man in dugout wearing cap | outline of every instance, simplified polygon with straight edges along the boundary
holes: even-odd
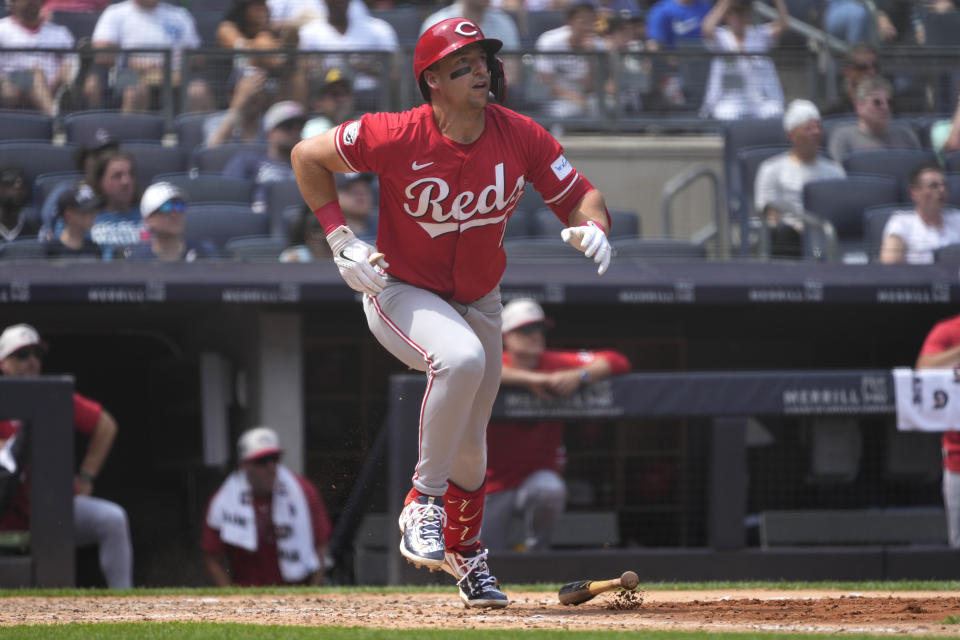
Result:
[[[89,437],[87,448],[74,479],[74,536],[77,545],[98,544],[100,567],[108,586],[113,589],[127,589],[132,587],[132,547],[127,514],[121,505],[92,496],[95,481],[109,453],[117,432],[117,422],[100,404],[75,392],[73,398],[74,430]],[[23,378],[39,376],[42,371],[42,361],[47,351],[47,346],[33,327],[26,324],[8,326],[0,336],[0,371],[6,378]],[[24,479],[10,505],[0,516],[0,530],[29,530],[29,489],[28,482]],[[0,446],[19,431],[21,424],[19,420],[0,421]]]
[[[332,530],[331,524],[319,492],[309,480],[293,472],[281,463],[283,451],[276,432],[268,427],[260,426],[245,432],[238,441],[238,469],[229,475],[211,499],[206,512],[201,543],[206,573],[215,586],[239,585],[243,586],[299,584],[319,585],[323,583],[326,549]]]

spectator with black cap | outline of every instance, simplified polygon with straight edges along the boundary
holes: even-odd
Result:
[[[128,258],[133,261],[190,262],[217,257],[217,249],[210,243],[188,241],[185,237],[185,218],[188,199],[186,193],[173,184],[166,182],[157,182],[152,184],[144,191],[140,205],[140,210],[149,233],[149,240],[130,248]]]
[[[310,105],[313,116],[306,122],[302,134],[304,139],[314,136],[342,123],[357,117],[353,87],[353,78],[349,73],[339,67],[333,67],[327,71],[311,101]]]
[[[102,201],[90,186],[81,183],[75,187],[66,189],[59,195],[57,205],[57,219],[63,223],[57,236],[46,243],[46,255],[51,258],[90,258],[101,259],[103,250],[89,237],[95,218],[102,206]]]

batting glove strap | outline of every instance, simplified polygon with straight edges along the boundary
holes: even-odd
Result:
[[[354,290],[371,296],[375,296],[382,292],[386,282],[385,275],[368,262],[369,256],[376,251],[375,247],[358,239],[349,227],[342,225],[326,236],[334,257],[334,261],[344,281]]]
[[[577,227],[569,227],[562,230],[561,237],[564,242],[569,242],[584,252],[585,257],[593,259],[598,266],[598,275],[603,275],[610,265],[612,254],[612,250],[605,232],[601,226],[591,220]],[[579,237],[579,245],[575,240]]]

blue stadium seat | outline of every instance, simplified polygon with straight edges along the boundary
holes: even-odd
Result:
[[[947,185],[948,194],[947,195],[947,204],[954,207],[960,207],[960,173],[951,173],[949,172],[945,174],[945,178]]]
[[[166,122],[164,116],[158,113],[132,113],[115,110],[91,110],[71,113],[62,118],[67,141],[82,145],[88,145],[94,142],[102,142],[105,137],[121,142],[141,142],[145,141],[160,142],[165,134]]]
[[[371,16],[388,22],[395,31],[401,48],[413,47],[418,39],[420,27],[427,14],[422,12],[417,6],[399,6],[388,9],[377,9],[370,12]]]
[[[533,49],[537,39],[542,33],[562,26],[566,24],[565,10],[542,10],[540,11],[529,11],[526,15],[526,30],[521,32],[521,47],[525,49]],[[521,21],[514,20],[518,23],[518,28],[521,24]]]
[[[62,183],[68,183],[75,184],[83,179],[83,173],[76,171],[62,171],[38,174],[33,182],[33,200],[39,208],[56,186]]]
[[[530,211],[517,207],[508,219],[504,239],[510,239],[532,237],[536,235],[536,231],[534,223],[534,216]]]
[[[944,159],[943,163],[945,170],[949,173],[960,173],[960,151],[954,151],[944,155]]]
[[[53,134],[53,117],[39,113],[14,110],[0,110],[0,140],[37,140],[50,142]]]
[[[195,149],[204,143],[204,133],[203,129],[205,120],[211,114],[207,113],[192,113],[187,113],[181,114],[174,119],[173,127],[177,138],[177,146],[185,150],[188,154],[192,154]]]
[[[541,261],[578,262],[584,260],[582,253],[566,243],[550,238],[524,238],[504,239],[504,249],[507,255],[508,263],[519,262]]]
[[[821,180],[808,183],[803,187],[803,203],[806,211],[832,224],[836,232],[840,251],[844,254],[866,253],[866,241],[863,222],[864,211],[870,207],[900,202],[900,192],[898,182],[893,178],[878,176],[851,176],[843,179]],[[807,231],[805,240],[808,250],[814,240]]]
[[[268,217],[263,213],[254,213],[250,206],[233,203],[203,203],[189,205],[186,213],[185,236],[188,241],[210,242],[216,245],[221,251],[229,239],[242,236],[268,235],[269,231]]]
[[[74,171],[76,146],[71,144],[59,145],[54,145],[48,142],[32,141],[10,141],[0,143],[0,166],[17,166],[23,169],[27,183],[27,192],[32,195],[34,191],[34,180],[42,173]]]
[[[542,197],[531,185],[527,184],[525,187],[524,192],[519,201],[516,208],[518,210],[523,210],[531,214],[546,206]]]
[[[271,234],[283,237],[285,226],[282,213],[289,207],[301,207],[305,205],[301,194],[295,180],[284,180],[264,184],[264,198],[266,205],[266,212],[270,219]]]
[[[848,175],[869,175],[886,176],[898,180],[903,198],[909,199],[909,175],[917,165],[925,163],[937,163],[937,158],[934,152],[927,150],[899,149],[887,149],[883,150],[854,152],[843,158],[843,165]]]
[[[225,252],[227,256],[235,260],[254,262],[277,262],[283,250],[288,246],[285,239],[269,235],[264,236],[246,236],[230,238],[225,244]]]
[[[136,177],[140,186],[144,187],[154,181],[154,176],[158,175],[185,171],[187,167],[187,154],[182,148],[164,146],[157,143],[125,143],[120,145],[121,150],[129,154],[134,158]]]
[[[685,240],[664,238],[623,238],[613,240],[612,245],[616,259],[637,259],[655,261],[705,260],[707,256],[706,248],[702,245]]]
[[[922,18],[925,37],[924,46],[941,46],[954,47],[960,45],[960,13],[955,12],[939,13],[933,13],[927,12]]]
[[[934,263],[943,263],[955,265],[960,264],[960,244],[952,244],[939,248],[934,251]]]
[[[266,143],[231,143],[212,147],[201,146],[193,151],[191,163],[191,167],[202,173],[221,173],[234,154],[241,152],[265,153],[267,148]]]
[[[639,226],[637,214],[629,211],[609,210],[612,226],[609,236],[611,240],[615,238],[634,238],[639,236]],[[559,239],[561,230],[565,228],[563,224],[549,208],[542,208],[535,213],[534,228],[536,236]]]
[[[190,203],[239,203],[249,207],[251,201],[254,187],[252,182],[219,174],[196,174],[184,172],[159,174],[154,177],[153,182],[167,181],[186,191]]]
[[[219,44],[216,38],[216,31],[225,14],[224,10],[193,10],[191,12],[194,18],[198,34],[201,41],[201,46],[214,47],[218,47]]]
[[[66,27],[72,34],[78,46],[90,41],[97,21],[101,15],[99,11],[80,12],[62,11],[53,11],[50,17],[50,21],[56,24]]]
[[[19,238],[12,241],[0,244],[0,260],[45,260],[46,256],[45,243],[36,238]]]

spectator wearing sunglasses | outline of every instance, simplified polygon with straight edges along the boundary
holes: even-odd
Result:
[[[828,142],[828,150],[833,159],[841,163],[846,155],[853,152],[889,149],[920,149],[919,139],[911,127],[893,122],[890,104],[893,86],[882,76],[873,76],[862,81],[856,88],[856,104],[857,122],[837,127],[832,133]]]
[[[120,505],[93,496],[94,483],[108,456],[117,432],[117,422],[100,404],[75,392],[73,398],[74,430],[90,438],[74,479],[73,492],[74,539],[77,545],[97,544],[99,548],[99,564],[107,584],[112,589],[132,588],[132,561],[133,555],[127,514]],[[8,326],[0,336],[0,372],[7,378],[29,378],[41,375],[43,359],[47,352],[47,345],[32,326],[25,324]],[[29,530],[29,483],[25,479],[20,485],[9,507],[0,514],[0,530]],[[0,445],[19,431],[21,424],[19,420],[0,421]]]
[[[228,476],[209,502],[203,527],[201,544],[205,570],[212,583],[218,586],[247,586],[301,584],[319,585],[323,583],[326,551],[332,527],[319,491],[310,481],[290,470],[281,463],[283,452],[276,431],[261,425],[246,432],[238,440],[238,468]]]
[[[879,60],[877,50],[874,46],[868,43],[857,43],[847,52],[842,69],[842,83],[839,96],[835,101],[825,106],[821,111],[823,116],[828,116],[854,113],[856,109],[856,87],[864,79],[878,75],[879,71]]]
[[[290,158],[293,147],[301,140],[301,133],[307,118],[304,108],[299,102],[288,100],[275,103],[265,113],[263,119],[263,129],[266,134],[267,148],[265,153],[243,152],[236,154],[224,168],[223,175],[255,182],[257,188],[254,192],[254,203],[265,203],[264,185],[271,182],[291,180],[295,178]]]
[[[187,262],[217,257],[217,249],[209,243],[192,242],[185,239],[185,219],[187,203],[187,195],[173,184],[166,182],[158,182],[151,185],[145,190],[141,200],[140,209],[145,225],[149,232],[149,240],[131,248],[127,258],[136,261]]]
[[[493,422],[487,432],[488,453],[485,502],[482,527],[485,545],[491,550],[502,550],[511,545],[508,536],[512,520],[519,519],[523,523],[524,539],[520,544],[523,550],[536,551],[549,549],[555,526],[566,502],[566,484],[562,476],[565,464],[564,422],[547,420],[543,421]],[[503,354],[502,385],[523,387],[539,398],[548,399],[570,396],[588,384],[630,371],[631,365],[627,358],[617,351],[560,351],[546,348],[546,332],[553,324],[538,303],[531,299],[519,298],[505,305],[502,314]]]

